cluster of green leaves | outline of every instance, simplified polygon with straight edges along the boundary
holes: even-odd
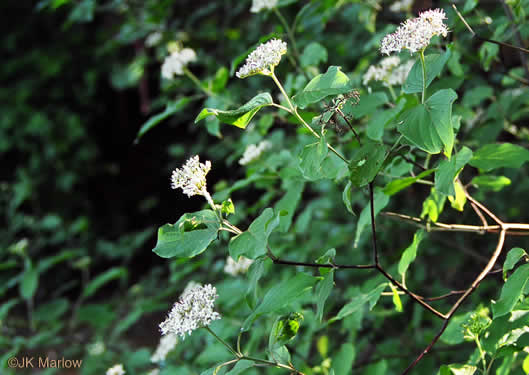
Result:
[[[102,373],[114,363],[124,363],[128,374],[144,374],[155,366],[149,359],[159,338],[156,326],[189,281],[214,284],[219,292],[216,308],[223,318],[210,324],[215,334],[234,345],[240,335],[243,352],[255,357],[293,365],[305,374],[398,374],[425,348],[443,323],[373,270],[333,269],[332,264],[372,264],[369,184],[374,181],[373,199],[381,261],[387,271],[419,295],[434,296],[469,287],[493,250],[496,237],[452,232],[441,234],[430,230],[438,222],[480,225],[465,198],[464,188],[507,221],[527,222],[528,133],[522,125],[528,118],[529,89],[521,83],[525,73],[516,51],[502,57],[498,45],[476,41],[444,1],[451,33],[448,40],[436,39],[426,51],[426,83],[418,60],[403,85],[392,92],[382,84],[361,85],[363,72],[381,59],[377,50],[381,38],[411,14],[389,12],[389,2],[326,0],[306,2],[280,0],[279,9],[290,26],[299,50],[297,55],[282,22],[273,12],[249,13],[250,1],[194,2],[158,2],[42,0],[37,8],[39,18],[61,17],[54,25],[65,29],[93,23],[103,16],[117,21],[109,39],[102,38],[87,53],[108,56],[113,68],[99,66],[84,72],[86,85],[77,101],[95,101],[94,81],[104,75],[117,91],[138,87],[146,76],[157,77],[169,42],[179,41],[197,51],[198,61],[188,67],[200,80],[198,88],[187,76],[162,81],[148,119],[137,134],[137,143],[164,132],[176,142],[164,152],[175,159],[168,165],[151,167],[165,174],[194,153],[214,162],[207,184],[215,202],[223,204],[225,218],[244,232],[236,235],[224,231],[213,210],[175,211],[173,220],[159,229],[154,253],[164,258],[164,266],[154,268],[139,279],[130,275],[132,249],[148,250],[149,230],[122,234],[119,241],[109,241],[93,229],[98,217],[79,216],[79,208],[50,198],[84,185],[83,174],[101,162],[94,146],[81,141],[88,137],[81,114],[70,111],[61,88],[56,88],[57,106],[40,110],[31,97],[44,91],[46,82],[62,78],[67,55],[51,56],[46,49],[16,60],[2,71],[10,78],[22,60],[41,67],[39,78],[21,82],[15,98],[4,89],[1,153],[24,158],[23,166],[9,175],[2,201],[6,221],[1,259],[3,294],[11,298],[0,306],[0,319],[9,327],[0,344],[7,349],[0,366],[5,366],[8,356],[52,348],[84,359],[83,374]],[[434,356],[426,356],[414,371],[427,374],[529,373],[526,353],[527,271],[524,237],[513,237],[518,247],[509,252],[503,266],[505,285],[499,276],[486,279],[450,323]],[[223,345],[202,329],[179,343],[160,367],[162,374],[213,374],[219,365],[233,358]],[[289,54],[275,70],[300,117],[270,105],[276,103],[289,108],[271,79],[257,76],[238,81],[233,73],[259,41],[279,36],[289,43]],[[471,25],[488,38],[513,43],[512,23],[501,5],[467,1],[462,12]],[[257,362],[246,359],[220,369],[219,374],[276,374],[287,370],[255,366]],[[222,272],[228,255],[255,260],[247,274],[235,277]],[[247,146],[267,139],[273,147],[245,167],[237,163]],[[529,38],[526,22],[527,1],[508,2],[523,39]],[[424,219],[424,229],[379,215],[384,209]],[[97,293],[120,279],[120,299],[96,300]],[[341,115],[330,103],[338,95],[348,95],[355,88],[361,100],[345,99]],[[270,259],[268,247],[281,260],[325,265],[312,268],[275,263]],[[152,48],[142,44],[146,36],[160,31],[163,39]],[[86,343],[105,342],[106,352],[95,355]],[[437,309],[447,312],[453,299],[434,302]],[[139,327],[146,340],[138,343],[129,333]],[[300,123],[303,119],[317,132],[318,140]],[[331,145],[350,162],[346,164],[327,147]],[[80,332],[84,339],[71,343],[72,332]],[[15,317],[26,308],[31,318]],[[69,129],[65,138],[55,135],[63,128]],[[20,41],[3,44],[20,48]],[[47,187],[52,178],[58,188]],[[23,332],[29,321],[33,330]],[[65,250],[49,255],[57,247]]]

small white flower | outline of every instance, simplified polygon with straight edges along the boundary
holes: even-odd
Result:
[[[400,62],[400,58],[396,56],[391,56],[381,60],[379,65],[370,66],[368,70],[363,77],[363,84],[366,85],[371,81],[380,81],[386,86],[392,86],[404,83],[415,61],[410,60],[401,65]]]
[[[258,145],[252,144],[248,145],[245,150],[242,157],[239,161],[239,165],[245,165],[255,160],[266,150],[270,149],[272,146],[269,141],[261,141]]]
[[[160,370],[158,369],[153,369],[146,374],[147,375],[158,375],[160,374]]]
[[[413,4],[414,0],[400,0],[402,1],[397,1],[395,2],[389,7],[390,11],[395,12],[406,12],[410,10]]]
[[[263,9],[271,9],[277,6],[278,0],[253,0],[252,2],[252,6],[250,10],[251,12],[256,13],[260,12]]]
[[[185,295],[189,292],[198,287],[201,287],[201,284],[194,281],[189,281],[183,291],[181,295],[182,298]]]
[[[241,256],[237,262],[229,255],[226,260],[226,264],[224,268],[224,272],[231,275],[235,277],[239,274],[246,273],[253,262],[254,261],[243,256]]]
[[[380,52],[388,55],[392,52],[399,52],[404,49],[408,49],[410,53],[414,53],[423,49],[428,45],[432,37],[436,35],[441,35],[446,38],[448,32],[448,28],[443,22],[446,16],[443,10],[439,9],[424,11],[419,17],[405,21],[395,32],[384,37],[381,43]]]
[[[287,52],[287,44],[281,40],[277,39],[272,39],[265,43],[258,46],[247,58],[244,65],[235,73],[238,78],[243,78],[257,74],[268,75],[272,74],[272,69],[280,63],[281,56]]]
[[[87,349],[88,353],[92,356],[97,356],[103,354],[106,349],[104,344],[102,341],[98,341],[88,346]]]
[[[124,375],[125,373],[125,371],[122,364],[117,364],[110,368],[106,371],[106,375]]]
[[[162,33],[159,31],[155,31],[147,36],[145,40],[145,45],[148,47],[152,47],[158,44],[162,39]]]
[[[196,329],[207,326],[213,321],[222,318],[218,312],[213,311],[214,302],[217,297],[216,288],[209,284],[204,286],[199,286],[181,296],[179,302],[175,303],[166,320],[159,325],[161,331],[163,335],[171,333],[179,335],[184,339],[186,333],[189,335]]]
[[[165,360],[169,352],[174,349],[178,341],[177,335],[173,334],[174,333],[169,333],[168,335],[162,336],[159,343],[157,348],[154,353],[151,357],[151,362],[156,363],[161,362]]]
[[[162,76],[167,79],[173,79],[177,75],[184,75],[184,68],[191,62],[196,61],[196,53],[191,48],[186,48],[174,50],[169,56],[168,55],[165,59],[161,69]]]
[[[199,162],[199,156],[196,155],[187,160],[186,164],[180,169],[175,169],[172,173],[172,189],[182,188],[184,194],[188,195],[188,197],[195,195],[209,196],[206,186],[206,176],[211,168],[211,162],[206,160],[205,164]]]

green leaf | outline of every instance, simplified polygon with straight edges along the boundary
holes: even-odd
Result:
[[[492,306],[493,315],[494,319],[510,313],[518,301],[524,290],[526,284],[529,278],[529,264],[525,264],[517,268],[511,276],[507,280],[502,289],[500,299],[494,304]]]
[[[284,345],[295,338],[299,330],[301,323],[304,319],[303,315],[299,313],[295,312],[296,313],[291,313],[285,316],[279,316],[275,321],[272,328],[269,336],[269,340],[268,347],[270,352],[272,352],[279,347]]]
[[[524,360],[522,366],[522,368],[526,375],[529,374],[529,355],[527,355]]]
[[[391,283],[389,284],[392,291],[392,300],[395,306],[395,310],[398,312],[402,312],[403,311],[403,307],[397,288]]]
[[[456,315],[451,319],[445,331],[441,336],[440,340],[447,344],[452,345],[456,345],[461,343],[465,341],[464,338],[464,330],[462,324],[466,323],[469,319],[472,313],[473,312],[469,312],[464,314]]]
[[[475,366],[469,365],[453,364],[449,364],[451,365],[445,365],[441,366],[440,371],[439,369],[438,375],[472,375],[477,371],[477,367]]]
[[[398,101],[396,105],[392,108],[384,110],[377,110],[369,120],[367,124],[366,135],[371,139],[375,141],[382,141],[385,126],[397,118],[398,114],[403,110],[406,103],[406,99],[402,96]]]
[[[163,258],[179,257],[180,258],[191,258],[205,251],[211,242],[216,239],[219,228],[218,218],[212,210],[205,210],[192,213],[187,213],[181,216],[179,220],[174,224],[167,224],[159,228],[158,233],[158,237],[156,246],[153,250],[157,255]]]
[[[253,367],[256,364],[252,361],[242,359],[244,360],[239,360],[236,364],[226,375],[238,375],[242,373],[249,368]]]
[[[451,55],[451,50],[449,47],[443,55],[437,54],[433,54],[425,56],[426,73],[426,88],[430,85],[434,78],[440,74],[444,66],[450,57]],[[406,81],[403,86],[403,91],[408,94],[422,92],[423,88],[423,75],[421,61],[418,59],[408,74]]]
[[[356,352],[354,347],[352,343],[347,342],[342,344],[340,348],[336,354],[333,358],[332,363],[333,369],[336,375],[348,375],[352,374],[352,365],[354,362],[356,356]]]
[[[359,103],[355,104],[349,100],[344,108],[344,112],[349,115],[353,116],[355,118],[361,118],[367,115],[381,113],[379,107],[390,101],[385,92],[374,92],[364,96],[360,99]]]
[[[316,319],[321,323],[322,321],[325,303],[331,292],[334,284],[334,270],[331,270],[326,274],[322,280],[320,280],[316,286],[316,290],[315,290],[317,302],[317,308]]]
[[[462,212],[464,210],[464,206],[467,200],[464,188],[460,181],[458,179],[454,185],[455,192],[455,196],[448,196],[448,198],[451,204],[451,207],[458,211]]]
[[[508,253],[505,261],[503,267],[503,277],[505,281],[507,273],[508,272],[514,268],[514,267],[524,256],[527,257],[527,254],[524,249],[518,248],[512,248]]]
[[[355,215],[355,214],[352,208],[352,201],[351,203],[352,195],[352,182],[348,181],[343,191],[342,195],[342,199],[347,211],[353,215]]]
[[[511,184],[511,180],[504,176],[484,175],[480,175],[482,176],[477,176],[472,179],[471,184],[475,185],[479,188],[485,190],[490,190],[496,192],[502,190],[505,186],[509,186]]]
[[[343,94],[353,90],[352,84],[347,75],[340,71],[340,67],[334,66],[330,66],[325,74],[321,74],[312,79],[301,92],[295,95],[292,99],[294,103],[302,109],[311,104],[320,101],[328,96]]]
[[[463,106],[469,108],[477,106],[481,104],[485,100],[491,98],[494,94],[492,87],[484,85],[482,85],[473,88],[467,91],[464,96],[462,102]]]
[[[367,293],[358,292],[358,295],[354,296],[350,302],[343,306],[335,317],[329,320],[329,324],[330,323],[340,320],[356,312],[364,307],[366,303],[369,303],[371,309],[376,303],[380,297],[381,294],[387,286],[388,282],[385,282],[380,284],[373,289]]]
[[[469,163],[473,166],[488,171],[502,167],[519,169],[525,162],[529,161],[529,150],[526,149],[520,146],[509,143],[505,143],[501,144],[489,144],[482,147],[475,152],[473,157]]]
[[[213,92],[218,93],[223,90],[226,85],[228,81],[229,76],[229,72],[227,68],[226,67],[222,67],[217,70],[217,71],[214,78],[211,83],[212,87],[211,88]]]
[[[357,150],[353,156],[349,164],[350,180],[355,187],[362,187],[374,180],[381,168],[386,156],[386,147],[381,143],[369,141]]]
[[[324,173],[322,169],[322,164],[328,153],[327,143],[324,136],[322,136],[317,143],[310,144],[304,147],[299,157],[300,161],[299,167],[302,174],[305,179],[312,181],[318,180],[324,178]]]
[[[301,56],[300,55],[300,60],[302,67],[315,66],[319,65],[319,63],[323,62],[327,62],[328,55],[325,47],[320,44],[316,42],[311,42],[305,47]]]
[[[416,182],[420,179],[422,179],[435,171],[435,169],[430,169],[425,171],[414,177],[408,177],[400,179],[394,180],[389,183],[384,187],[383,191],[385,194],[390,196],[395,194]]]
[[[31,262],[28,262],[22,275],[22,279],[20,283],[20,293],[21,297],[27,300],[31,299],[34,295],[37,289],[38,285],[39,277],[39,273],[37,268],[32,266]]]
[[[370,204],[368,203],[364,208],[361,213],[357,224],[356,233],[354,243],[354,247],[357,247],[363,232],[367,226],[370,226],[371,222],[371,217]],[[389,203],[389,197],[383,193],[383,191],[376,189],[374,193],[374,211],[375,217]]]
[[[255,319],[264,314],[276,311],[290,304],[312,288],[317,279],[304,273],[298,273],[293,278],[285,280],[275,285],[267,292],[262,301],[252,313],[248,317],[244,323],[242,328],[245,332],[248,330]]]
[[[412,244],[405,249],[399,262],[398,269],[399,273],[404,276],[409,266],[416,258],[418,246],[423,239],[425,234],[425,230],[418,230],[414,235],[413,239]]]
[[[248,305],[252,310],[255,309],[258,299],[258,282],[262,276],[264,272],[264,258],[257,258],[251,265],[248,271],[248,288],[245,295],[245,299]]]
[[[446,196],[437,192],[434,188],[432,188],[430,194],[427,198],[423,203],[422,211],[420,217],[424,218],[428,215],[428,219],[434,222],[437,222],[439,215],[442,213],[446,199]]]
[[[291,225],[293,216],[298,205],[301,199],[302,194],[305,186],[305,183],[299,179],[289,179],[283,181],[284,189],[287,190],[286,194],[278,201],[274,207],[275,212],[285,211],[287,214],[280,217],[279,230],[284,233],[288,231]]]
[[[439,192],[451,196],[455,196],[454,180],[459,174],[463,168],[469,161],[472,157],[472,152],[468,147],[463,147],[456,155],[449,160],[445,160],[441,161],[435,175],[435,189]]]
[[[244,129],[259,110],[265,106],[269,106],[273,103],[273,99],[269,93],[260,93],[245,104],[237,109],[233,110],[220,110],[212,108],[204,108],[195,119],[195,123],[196,123],[209,116],[216,116],[221,122],[239,127]]]
[[[235,213],[235,207],[230,197],[229,199],[222,202],[221,208],[221,212],[227,216]]]
[[[229,251],[231,256],[236,260],[242,255],[251,259],[255,259],[260,256],[264,255],[267,251],[266,249],[268,238],[274,229],[278,226],[280,221],[279,214],[274,215],[272,208],[266,208],[259,217],[255,219],[249,227],[248,230],[232,238],[229,244]]]
[[[431,154],[435,154],[444,150],[445,156],[450,157],[454,142],[454,132],[451,121],[452,104],[458,96],[452,89],[444,89],[438,91],[429,98],[424,104],[420,104],[402,113],[399,117],[400,122],[397,129],[410,143]]]
[[[170,116],[184,109],[192,100],[188,97],[183,97],[174,102],[167,103],[166,109],[162,112],[152,117],[142,125],[136,136],[135,143],[136,143],[149,131],[164,120]]]
[[[127,269],[123,267],[115,267],[106,271],[99,275],[87,284],[87,285],[84,289],[82,294],[82,298],[88,298],[94,294],[100,288],[107,283],[113,280],[122,278],[127,276]]]

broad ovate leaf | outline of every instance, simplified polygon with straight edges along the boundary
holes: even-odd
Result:
[[[204,108],[195,119],[195,123],[196,123],[209,116],[216,116],[221,122],[239,127],[244,129],[259,110],[264,107],[272,105],[273,99],[269,93],[261,93],[242,106],[234,110],[222,110],[211,108]]]
[[[177,257],[188,258],[193,257],[205,251],[211,242],[216,239],[219,228],[219,222],[217,217],[212,210],[204,210],[198,212],[185,214],[174,224],[167,224],[159,228],[158,233],[158,238],[156,246],[153,250],[159,256],[165,258]]]
[[[351,82],[345,73],[342,72],[338,66],[330,66],[325,74],[320,74],[312,79],[301,92],[295,95],[292,99],[294,103],[302,109],[311,104],[320,101],[328,96],[343,94],[352,91],[353,89]]]
[[[456,91],[449,89],[444,89],[438,91],[434,94],[423,104],[419,104],[403,112],[399,117],[399,121],[398,130],[410,143],[431,154],[436,154],[443,151],[448,158],[451,155],[455,136],[451,120],[452,114],[452,105],[457,97]]]

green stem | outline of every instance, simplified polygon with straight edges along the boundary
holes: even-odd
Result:
[[[278,367],[287,369],[291,371],[297,371],[290,366],[279,363],[261,359],[249,356],[242,356],[241,359],[245,359],[248,360],[267,365],[273,367]]]
[[[319,134],[313,130],[299,114],[296,107],[292,103],[288,95],[279,81],[275,75],[274,71],[272,66],[271,72],[270,76],[274,81],[283,95],[286,99],[289,106],[291,108],[292,114],[296,116],[297,118],[309,132],[313,135],[318,139],[321,138]],[[346,163],[349,164],[349,161],[344,157],[335,149],[331,145],[327,143],[327,147],[341,159]]]
[[[207,95],[209,96],[213,96],[215,95],[213,92],[206,88],[202,86],[201,81],[186,67],[184,67],[183,70],[185,75],[202,91]]]
[[[423,76],[423,86],[421,103],[424,104],[426,93],[426,78],[427,80],[426,73],[426,67],[424,54],[424,50],[423,48],[420,52],[420,57],[422,70]]]
[[[428,169],[431,157],[431,154],[428,153],[427,155],[423,166],[425,170]]]
[[[207,326],[203,327],[211,334],[221,343],[232,353],[235,357],[240,359],[242,356],[242,355],[233,349],[228,343],[218,336]]]
[[[388,88],[392,98],[395,103],[397,99],[397,97],[394,90],[392,86],[388,83]]]
[[[479,340],[479,336],[475,335],[474,337],[474,341],[475,341],[480,354],[480,356],[482,363],[483,367],[483,371],[484,375],[488,375],[488,368],[486,363],[485,354],[482,348]]]
[[[288,38],[292,46],[294,53],[296,59],[294,59],[289,55],[288,55],[291,62],[296,69],[300,69],[296,61],[300,61],[300,55],[299,50],[298,50],[293,31],[288,24],[288,23],[281,13],[277,7],[274,7],[273,10],[276,15],[285,28],[287,33]],[[308,77],[305,71],[302,71],[308,80],[311,77]]]

